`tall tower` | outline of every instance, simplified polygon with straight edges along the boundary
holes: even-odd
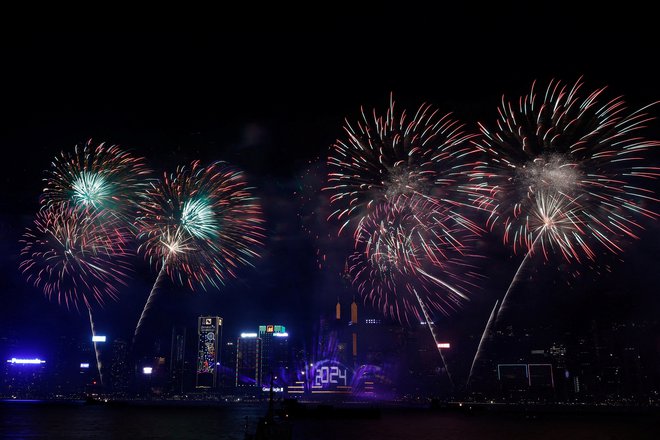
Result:
[[[183,393],[184,389],[185,360],[186,344],[186,327],[182,326],[173,326],[172,331],[171,345],[170,366],[169,371],[171,388],[173,392]]]
[[[339,321],[341,318],[341,306],[339,300],[339,298],[337,298],[337,301],[335,313],[336,320]]]
[[[351,319],[350,324],[352,328],[352,353],[354,364],[355,366],[357,363],[357,335],[358,313],[358,307],[355,301],[355,297],[353,297],[353,301],[351,305]]]
[[[217,366],[219,358],[218,354],[219,342],[221,336],[222,318],[215,316],[202,316],[198,318],[198,350],[197,363],[196,388],[215,388],[217,381]]]
[[[235,387],[237,344],[236,340],[230,340],[223,344],[223,348],[221,351],[221,363],[219,375],[219,385],[226,389]]]
[[[353,301],[351,305],[351,324],[355,326],[358,322],[358,307],[354,297],[353,296]]]
[[[261,383],[260,368],[261,352],[262,342],[257,333],[242,333],[237,342],[235,378],[235,387],[256,387]]]
[[[129,355],[129,347],[127,341],[120,339],[114,339],[112,346],[112,363],[110,371],[110,387],[113,392],[120,395],[128,393],[130,380]]]
[[[261,325],[259,328],[259,337],[262,342],[262,350],[260,364],[260,376],[261,380],[260,385],[269,386],[273,377],[276,376],[280,378],[284,375],[288,374],[288,334],[284,325]]]

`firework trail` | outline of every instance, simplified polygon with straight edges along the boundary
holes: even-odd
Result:
[[[330,203],[333,209],[327,219],[340,222],[339,234],[349,226],[355,233],[364,219],[379,202],[393,202],[412,195],[426,197],[444,205],[473,207],[475,194],[470,185],[456,185],[466,177],[466,171],[474,168],[478,164],[470,159],[481,152],[471,141],[474,136],[464,131],[464,125],[453,119],[450,114],[442,115],[430,105],[422,104],[411,119],[404,110],[399,117],[395,112],[394,101],[390,97],[390,104],[385,116],[379,116],[375,110],[368,116],[362,109],[362,119],[353,124],[346,121],[344,128],[346,139],[339,140],[332,146],[328,161],[329,172],[325,189],[330,195]]]
[[[399,116],[396,111],[392,97],[385,116],[379,116],[374,110],[369,117],[362,110],[362,119],[353,125],[346,120],[344,129],[348,139],[338,141],[332,146],[328,161],[327,190],[332,211],[327,218],[341,222],[338,235],[350,224],[353,231],[355,253],[349,258],[350,274],[360,292],[385,314],[403,322],[414,316],[419,320],[421,315],[415,302],[408,299],[414,297],[412,288],[418,278],[424,280],[417,290],[424,298],[431,309],[445,313],[454,308],[465,294],[460,288],[454,290],[451,282],[463,282],[448,268],[452,266],[463,266],[461,250],[467,235],[480,233],[481,229],[462,214],[462,207],[472,207],[481,197],[480,188],[472,188],[465,171],[472,170],[481,164],[470,160],[482,152],[472,141],[474,136],[465,132],[463,126],[448,114],[442,115],[430,105],[422,104],[411,119],[404,110]],[[433,295],[428,284],[439,287],[449,295]],[[398,294],[401,289],[408,292],[408,296]],[[439,271],[443,272],[443,276],[434,276]]]
[[[90,211],[102,210],[108,215],[114,216],[129,224],[134,220],[136,204],[146,186],[146,178],[150,173],[143,158],[134,156],[122,150],[116,145],[107,145],[103,142],[95,147],[90,139],[83,147],[75,146],[73,153],[63,152],[53,161],[51,170],[47,171],[46,184],[41,199],[42,205],[47,206],[60,203],[66,203],[75,208]]]
[[[543,93],[537,94],[534,83],[529,94],[519,98],[517,105],[503,98],[496,127],[492,130],[480,123],[482,136],[478,142],[488,154],[487,164],[470,175],[481,184],[471,187],[481,189],[483,195],[475,200],[480,207],[490,209],[489,229],[499,228],[503,233],[503,243],[511,245],[515,253],[524,252],[525,256],[517,270],[497,313],[496,322],[506,308],[509,294],[520,278],[520,274],[540,245],[546,261],[555,253],[568,262],[595,261],[599,253],[621,253],[621,241],[638,238],[635,231],[641,228],[639,218],[657,219],[655,205],[658,201],[654,191],[645,187],[649,181],[660,177],[660,168],[650,165],[646,155],[660,143],[642,136],[647,123],[654,119],[646,113],[649,106],[630,112],[621,98],[604,99],[605,88],[585,92],[583,82],[579,80],[572,87],[559,81],[551,81]]]
[[[251,193],[252,188],[248,187],[243,174],[222,162],[217,162],[205,167],[201,166],[199,161],[195,161],[188,167],[180,167],[171,175],[165,174],[163,178],[148,189],[141,205],[141,211],[137,220],[138,238],[143,240],[139,249],[158,270],[158,275],[136,327],[134,338],[138,335],[161,284],[165,276],[192,289],[199,286],[206,290],[207,286],[218,288],[227,280],[237,276],[236,270],[243,265],[252,265],[251,261],[259,256],[256,249],[263,244],[263,220],[259,202]]]
[[[439,343],[435,332],[432,323],[431,318],[427,311],[425,306],[421,299],[417,293],[417,291],[413,289],[413,291],[418,301],[420,307],[424,315],[425,321],[433,338],[434,344],[441,358],[444,367],[447,372],[448,377],[451,385],[453,388],[454,383],[446,362]]]
[[[131,233],[121,224],[107,217],[103,211],[92,213],[85,210],[75,209],[67,203],[48,205],[38,212],[33,227],[27,229],[23,236],[20,269],[29,282],[44,292],[49,300],[54,300],[68,309],[74,308],[79,311],[81,305],[88,309],[92,334],[95,334],[91,308],[96,304],[102,306],[107,298],[116,300],[118,294],[117,285],[125,285],[130,271],[129,259],[131,255],[127,248]],[[98,350],[95,343],[95,350],[100,378],[103,384],[103,379]]]
[[[489,330],[496,314],[498,308],[499,300],[497,300],[492,310],[483,333],[481,337],[474,357],[471,365],[468,377],[466,384],[466,388],[469,386],[472,376],[475,364],[480,355],[482,350],[482,346],[485,339],[486,335],[490,333]]]
[[[463,225],[464,217],[454,215],[452,209],[441,207],[425,198],[414,196],[404,198],[395,203],[381,202],[362,223],[356,234],[355,252],[349,259],[349,276],[366,302],[370,302],[385,315],[402,322],[423,321],[427,324],[452,386],[453,381],[433,327],[429,309],[448,315],[468,299],[468,292],[475,287],[479,277],[466,261],[476,256],[470,252],[475,237],[471,230]]]
[[[88,308],[88,313],[90,325],[90,329],[92,334],[92,339],[94,348],[97,367],[97,370],[99,374],[100,383],[103,387],[104,383],[104,378],[102,370],[102,364],[100,358],[100,351],[97,344],[96,337],[96,333],[91,308]]]
[[[355,252],[349,257],[349,275],[366,302],[370,302],[384,314],[402,322],[410,322],[413,317],[420,321],[427,308],[447,314],[458,307],[467,297],[467,286],[475,275],[464,260],[469,253],[465,247],[465,233],[477,234],[481,229],[461,213],[478,205],[481,188],[472,188],[467,172],[481,165],[473,159],[482,153],[473,141],[474,135],[466,133],[464,126],[448,114],[442,115],[430,105],[422,104],[410,119],[405,110],[398,116],[391,97],[389,107],[384,116],[379,116],[375,110],[369,116],[362,110],[362,119],[354,124],[345,121],[345,139],[339,140],[332,146],[327,165],[329,169],[326,188],[332,210],[327,220],[339,222],[338,237],[346,228],[353,232]],[[457,272],[462,269],[467,271],[467,277],[458,277]]]

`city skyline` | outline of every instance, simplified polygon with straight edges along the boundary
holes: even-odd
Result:
[[[511,99],[528,94],[533,81],[543,88],[554,79],[572,85],[581,78],[587,90],[605,87],[608,98],[623,96],[632,111],[659,100],[658,69],[651,57],[655,42],[651,26],[638,26],[624,13],[621,27],[608,27],[610,16],[601,25],[612,32],[604,34],[597,20],[583,23],[583,16],[561,17],[568,30],[516,45],[515,16],[507,18],[506,9],[500,18],[511,26],[502,26],[480,15],[470,22],[484,38],[477,44],[463,40],[459,29],[437,30],[434,19],[417,17],[420,33],[387,40],[388,28],[377,21],[352,20],[345,30],[335,23],[328,24],[328,32],[311,31],[305,46],[294,33],[201,33],[195,34],[92,32],[86,40],[71,32],[49,37],[45,33],[4,40],[10,66],[2,115],[6,126],[0,139],[8,160],[3,173],[3,208],[0,214],[0,288],[4,297],[0,318],[0,337],[20,338],[22,346],[12,357],[36,358],[62,336],[82,339],[89,331],[87,312],[58,306],[24,278],[19,269],[22,236],[39,209],[46,173],[55,157],[87,142],[115,144],[144,159],[157,178],[197,159],[203,167],[221,159],[243,171],[263,210],[264,245],[261,255],[222,285],[191,289],[166,279],[134,345],[133,331],[157,274],[143,255],[131,258],[131,278],[118,290],[118,299],[93,308],[96,332],[131,344],[137,353],[149,354],[155,341],[170,339],[174,326],[184,326],[192,334],[198,316],[222,316],[225,342],[265,323],[285,324],[293,347],[310,345],[320,316],[333,312],[339,296],[344,321],[349,319],[349,304],[357,297],[361,319],[377,319],[388,325],[399,325],[348,279],[353,276],[345,261],[346,249],[352,249],[352,232],[339,236],[326,220],[330,213],[322,200],[332,145],[345,138],[345,120],[353,124],[373,109],[384,115],[393,98],[397,108],[412,113],[425,102],[465,123],[468,133],[478,133],[480,123],[494,126],[502,94]],[[568,333],[581,334],[609,323],[650,322],[649,340],[658,340],[658,221],[641,217],[636,239],[624,244],[624,251],[575,264],[553,256],[527,269],[508,303],[509,311],[497,329],[552,326],[550,334],[537,330],[539,345],[550,346]],[[486,231],[475,241],[477,270],[483,277],[464,302],[444,315],[439,308],[431,311],[437,334],[452,345],[449,362],[465,375],[495,301],[502,299],[525,254],[515,254],[497,233]],[[655,105],[646,110],[652,118],[644,135],[660,140],[660,109]],[[657,146],[646,155],[651,167],[660,159]],[[658,198],[659,182],[649,181],[647,188]],[[489,40],[504,31],[500,44]],[[599,44],[586,45],[595,33]],[[415,327],[417,318],[401,327]]]

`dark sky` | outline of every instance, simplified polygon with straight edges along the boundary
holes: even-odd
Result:
[[[357,119],[360,106],[384,108],[392,91],[401,108],[413,108],[425,100],[471,124],[494,121],[501,94],[524,95],[535,78],[542,82],[555,78],[573,81],[583,74],[588,87],[610,86],[612,95],[623,94],[633,107],[659,100],[656,32],[651,25],[651,10],[601,10],[584,13],[547,7],[534,11],[510,6],[481,9],[466,7],[443,12],[384,10],[346,17],[339,13],[317,13],[307,19],[226,17],[216,25],[209,22],[151,29],[137,25],[129,28],[95,23],[1,31],[0,145],[2,149],[0,232],[0,335],[18,331],[35,340],[42,334],[83,331],[86,320],[51,303],[24,282],[18,272],[18,239],[37,209],[44,171],[55,155],[89,139],[116,143],[146,157],[159,174],[198,158],[207,163],[222,158],[244,169],[257,188],[266,212],[269,237],[264,259],[221,292],[192,293],[174,286],[165,287],[153,331],[166,333],[170,322],[190,322],[190,318],[205,311],[225,316],[229,334],[267,322],[286,323],[299,334],[308,331],[320,308],[334,302],[339,277],[315,269],[315,245],[300,229],[296,191],[306,167],[327,153],[328,146],[340,135],[343,118]],[[627,286],[637,295],[630,314],[644,309],[658,282],[658,225],[650,223],[640,242],[635,243],[612,273],[589,287],[575,310],[592,309],[599,291],[606,284],[611,291]],[[130,334],[155,275],[140,259],[135,280],[119,302],[99,312],[100,325],[109,333]],[[480,322],[515,267],[506,249],[492,251],[491,280],[473,308],[454,320]],[[660,133],[660,123],[655,122],[654,133]]]

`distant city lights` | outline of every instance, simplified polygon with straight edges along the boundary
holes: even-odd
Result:
[[[241,338],[254,338],[258,337],[258,334],[256,333],[241,333]]]
[[[92,342],[106,342],[106,336],[104,335],[96,335],[92,337]]]
[[[278,337],[287,337],[289,336],[287,332],[281,332],[279,333],[273,333],[273,336]]]
[[[46,360],[40,360],[39,358],[31,359],[25,359],[13,358],[11,359],[6,361],[7,363],[16,364],[44,364]]]
[[[83,369],[88,369],[90,365],[89,363],[80,363],[80,368]]]
[[[445,348],[449,349],[450,347],[450,343],[445,342],[443,343],[438,343],[437,346],[439,348]]]
[[[151,375],[153,370],[153,368],[151,367],[143,367],[143,374],[147,375]]]

